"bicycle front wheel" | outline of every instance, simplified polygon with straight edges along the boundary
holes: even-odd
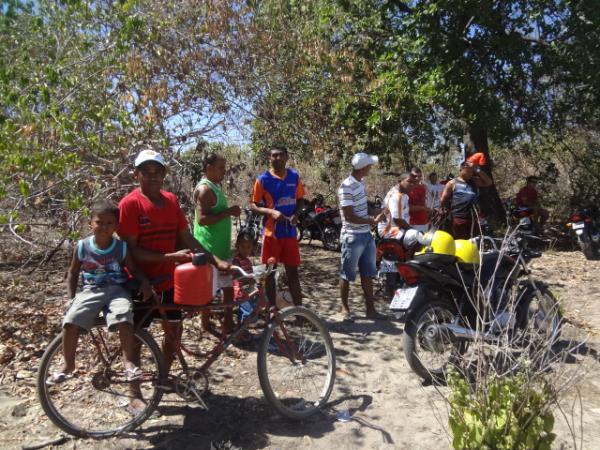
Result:
[[[288,307],[278,312],[263,334],[258,353],[258,373],[261,387],[268,402],[283,416],[296,420],[305,419],[318,411],[327,401],[332,391],[335,378],[335,355],[332,340],[326,327],[316,314],[304,307]]]
[[[104,326],[98,326],[91,329],[89,333],[81,335],[77,346],[76,369],[72,377],[58,384],[48,384],[48,378],[61,371],[64,363],[62,351],[63,345],[62,333],[50,343],[41,360],[37,379],[38,395],[42,408],[53,423],[66,432],[74,436],[99,438],[111,436],[134,429],[147,419],[159,404],[163,392],[159,387],[159,381],[166,377],[167,371],[161,352],[153,338],[144,330],[136,330],[135,335],[136,346],[140,348],[140,357],[137,366],[142,370],[134,381],[128,380],[124,370],[119,333],[108,332]],[[140,401],[135,411],[130,404],[130,400],[141,397],[143,407],[139,409]]]

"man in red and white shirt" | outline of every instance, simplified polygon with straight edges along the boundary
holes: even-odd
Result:
[[[210,263],[221,270],[229,270],[229,264],[220,260],[204,250],[190,232],[187,220],[174,194],[162,189],[167,170],[166,163],[162,155],[152,150],[148,149],[140,152],[134,161],[134,176],[140,185],[124,197],[119,204],[120,211],[118,234],[127,244],[140,270],[151,280],[161,280],[154,288],[164,304],[173,303],[174,273],[175,264],[190,262],[194,252],[205,252]],[[181,334],[181,314],[177,310],[166,313],[170,321],[162,323],[166,331],[163,346],[163,353],[168,368],[172,364],[177,343],[171,338]]]

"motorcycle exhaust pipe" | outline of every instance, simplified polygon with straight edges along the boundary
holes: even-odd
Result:
[[[483,338],[484,341],[491,343],[497,340],[495,337],[482,335],[470,328],[463,327],[455,324],[443,324],[443,325],[449,333],[450,339],[454,342],[466,341],[473,342],[478,338]]]

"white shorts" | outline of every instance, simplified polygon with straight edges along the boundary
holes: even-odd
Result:
[[[232,276],[229,274],[222,275],[214,266],[211,266],[213,271],[213,278],[212,276],[213,284],[213,296],[215,295],[218,289],[227,288],[231,288],[233,285],[232,280]],[[230,262],[232,261],[227,261]]]

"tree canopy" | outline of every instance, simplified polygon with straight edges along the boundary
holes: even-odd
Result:
[[[234,127],[252,132],[248,143],[257,156],[270,142],[284,142],[297,158],[312,161],[324,180],[333,180],[342,161],[359,148],[380,154],[385,164],[411,165],[428,154],[446,152],[468,134],[475,147],[487,153],[491,144],[526,152],[533,134],[553,135],[556,141],[579,130],[589,137],[599,125],[600,13],[595,2],[552,0],[479,1],[471,0],[388,1],[336,0],[231,0],[226,2],[137,0],[82,0],[42,1],[0,0],[0,218],[18,239],[26,221],[21,214],[27,209],[30,222],[37,211],[51,218],[50,223],[73,230],[90,199],[100,196],[118,197],[131,183],[127,169],[140,144],[153,144],[176,160],[180,152],[205,140],[215,141]]]

